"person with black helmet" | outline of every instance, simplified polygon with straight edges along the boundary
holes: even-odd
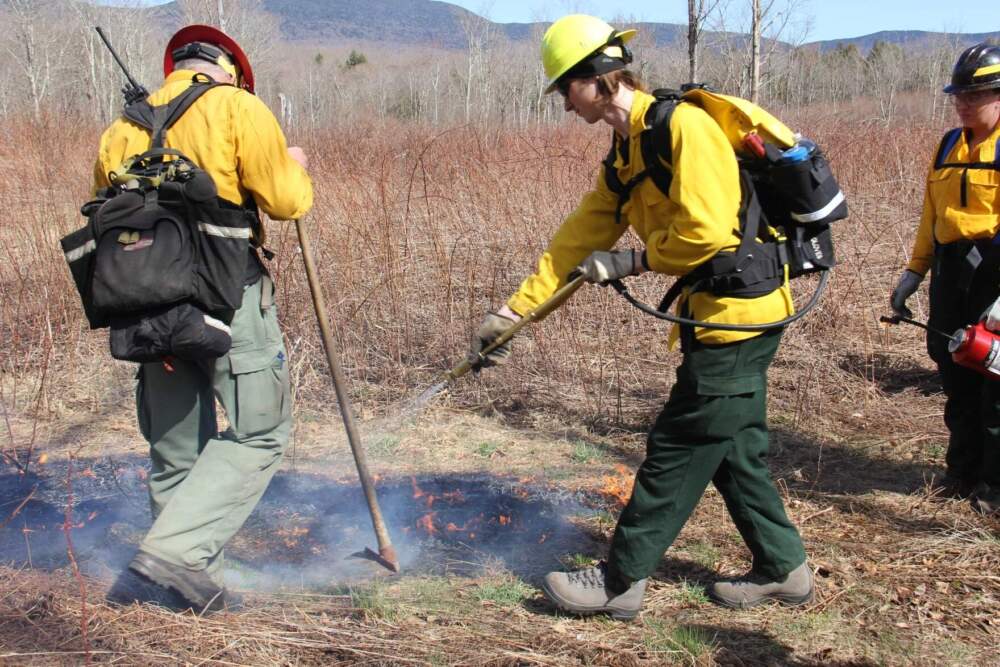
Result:
[[[950,95],[962,126],[946,132],[937,149],[928,174],[921,218],[910,260],[889,300],[895,313],[908,317],[913,316],[905,301],[915,293],[928,270],[931,274],[929,301],[929,327],[950,333],[982,318],[989,329],[1000,332],[1000,130],[1000,47],[984,43],[966,49],[960,56],[944,92]],[[1000,511],[1000,384],[953,362],[946,338],[929,334],[926,339],[928,352],[938,368],[946,398],[944,418],[949,434],[945,476],[936,489],[942,496],[970,498],[975,508],[985,514]]]
[[[796,605],[813,600],[813,580],[801,539],[788,517],[767,468],[766,373],[780,341],[781,329],[742,331],[685,326],[671,333],[671,345],[680,337],[684,358],[667,402],[649,432],[645,459],[639,467],[632,495],[617,524],[607,561],[577,572],[551,572],[543,579],[542,590],[557,607],[575,614],[606,613],[617,619],[632,619],[642,607],[648,576],[654,571],[711,482],[717,486],[754,559],[748,576],[713,584],[708,591],[714,600],[729,607],[749,607],[770,600]],[[622,183],[635,182],[629,198],[621,207],[603,173],[551,239],[534,272],[499,310],[486,315],[476,334],[470,357],[478,365],[482,349],[565,284],[576,270],[591,282],[602,283],[649,271],[685,276],[721,252],[738,247],[741,186],[736,154],[722,128],[697,104],[677,104],[669,121],[671,182],[665,193],[650,179],[641,180],[645,169],[641,141],[655,100],[627,67],[633,58],[626,45],[635,30],[618,31],[596,16],[569,15],[553,23],[542,39],[542,58],[550,92],[559,90],[566,109],[590,124],[602,122],[614,128],[614,155],[607,160]],[[686,290],[681,301],[692,318],[726,324],[762,324],[790,316],[792,302],[787,283],[762,294],[737,298]],[[630,226],[645,245],[643,249],[610,250]],[[504,346],[486,356],[486,364],[504,361],[511,348]]]
[[[289,147],[274,115],[254,93],[253,73],[246,55],[232,38],[211,26],[191,25],[181,29],[169,40],[164,57],[165,82],[148,97],[151,105],[164,105],[186,91],[193,83],[208,80],[222,84],[204,92],[165,133],[164,147],[178,150],[213,177],[222,207],[243,209],[254,222],[253,243],[246,260],[242,303],[229,324],[232,349],[221,358],[198,362],[180,359],[140,365],[136,392],[139,429],[149,443],[152,463],[148,484],[153,523],[128,568],[162,589],[171,589],[198,612],[218,610],[228,605],[222,577],[223,548],[251,513],[277,468],[291,431],[291,398],[287,357],[273,301],[274,287],[256,249],[265,238],[257,209],[276,219],[298,219],[312,206],[312,187],[303,150]],[[130,157],[150,149],[151,132],[123,117],[115,121],[103,134],[94,173],[94,191],[109,187],[109,174]],[[224,411],[228,427],[220,433],[216,419],[216,401]]]

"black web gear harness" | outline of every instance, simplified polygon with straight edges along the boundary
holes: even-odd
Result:
[[[655,309],[632,296],[621,280],[610,281],[610,285],[631,304],[646,314],[678,324],[731,331],[763,331],[788,325],[806,315],[818,302],[829,280],[829,271],[834,263],[832,240],[827,222],[846,217],[846,204],[819,150],[812,157],[823,174],[805,181],[826,186],[808,194],[804,214],[781,211],[779,187],[775,188],[771,172],[773,165],[783,159],[781,149],[765,143],[765,154],[757,159],[740,158],[741,201],[738,214],[740,243],[735,251],[722,251],[675,281]],[[645,168],[623,183],[614,165],[619,154],[627,162],[628,143],[614,133],[611,148],[603,162],[605,183],[618,197],[615,213],[616,223],[621,224],[622,209],[636,187],[648,177],[666,197],[672,182],[672,158],[670,120],[677,105],[684,102],[683,91],[659,89],[652,92],[656,100],[646,114],[646,128],[638,138]],[[681,317],[667,312],[686,287],[689,293],[708,291],[719,296],[751,298],[767,295],[785,284],[789,278],[820,271],[820,279],[814,294],[799,312],[778,321],[760,324],[729,324],[703,321],[687,317],[688,308],[685,302]],[[794,224],[797,220],[812,223],[812,228]],[[772,220],[780,225],[778,234],[769,224]]]

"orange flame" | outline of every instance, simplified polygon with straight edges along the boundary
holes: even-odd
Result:
[[[511,521],[511,517],[503,515],[499,515],[499,523],[504,526],[509,525]]]
[[[616,467],[617,475],[604,476],[601,491],[607,497],[618,505],[623,507],[628,501],[632,493],[634,482],[634,477],[630,470],[624,465],[618,464]]]
[[[438,532],[433,522],[433,516],[437,513],[431,512],[426,514],[417,520],[416,524],[426,532],[431,535],[437,534]]]
[[[309,528],[303,527],[296,527],[295,526],[288,528],[278,528],[275,533],[281,538],[286,547],[291,548],[298,546],[299,538],[310,533]]]

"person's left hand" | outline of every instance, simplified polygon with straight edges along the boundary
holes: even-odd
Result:
[[[984,322],[986,328],[994,332],[1000,333],[1000,297],[998,297],[990,307],[985,310],[979,320]]]
[[[635,250],[627,250],[625,251],[595,251],[578,266],[574,273],[582,274],[589,282],[603,284],[629,276],[644,272],[640,253]]]

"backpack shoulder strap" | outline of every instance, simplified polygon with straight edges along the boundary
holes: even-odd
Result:
[[[144,128],[151,132],[154,124],[154,109],[147,99],[143,99],[124,106],[122,114],[125,118]]]
[[[125,106],[122,113],[124,117],[149,131],[152,137],[152,148],[157,149],[163,147],[166,131],[193,105],[196,100],[209,90],[216,87],[228,85],[201,78],[196,74],[192,85],[165,105],[153,106],[145,99]]]
[[[608,153],[603,162],[605,182],[609,190],[620,197],[625,195],[625,185],[621,180],[614,166],[618,149],[618,140],[617,135],[613,130],[611,146]]]
[[[945,159],[957,143],[962,136],[963,128],[954,128],[946,133],[942,138],[937,151],[934,164],[934,169],[940,169],[945,166]]]
[[[640,137],[640,145],[644,163],[649,176],[664,195],[668,195],[672,179],[672,172],[666,168],[663,162],[672,164],[672,156],[670,123],[674,110],[682,100],[678,92],[667,89],[659,89],[652,92],[657,101],[648,109],[646,119],[648,128]]]
[[[670,119],[676,106],[681,101],[680,92],[666,89],[659,89],[652,92],[656,100],[647,111],[645,122],[647,129],[640,134],[640,149],[643,157],[644,169],[635,175],[627,182],[623,183],[618,175],[614,165],[618,151],[619,141],[617,135],[613,134],[611,147],[603,162],[605,182],[607,186],[618,198],[615,214],[616,224],[620,223],[622,208],[629,198],[633,189],[648,176],[666,197],[669,191],[673,175],[660,159],[671,162]]]

